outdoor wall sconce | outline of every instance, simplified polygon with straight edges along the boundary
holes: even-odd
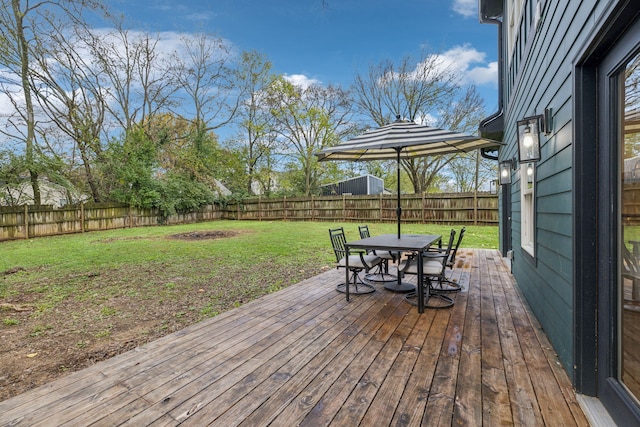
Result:
[[[526,163],[537,162],[541,159],[540,148],[540,140],[539,136],[541,132],[546,135],[550,135],[552,131],[552,108],[545,108],[543,115],[538,115],[525,118],[517,122],[518,150],[520,163]]]
[[[520,163],[524,163],[537,162],[541,159],[539,134],[543,117],[544,116],[533,116],[522,119],[517,122],[518,134],[518,150]]]
[[[514,167],[514,161],[510,159],[509,160],[505,160],[499,163],[499,181],[500,185],[511,184],[511,172]]]

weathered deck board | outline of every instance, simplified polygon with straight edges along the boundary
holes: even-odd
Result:
[[[146,426],[205,425],[287,426],[424,425],[589,425],[577,403],[569,381],[542,331],[521,297],[498,252],[489,250],[461,250],[453,278],[464,286],[451,309],[427,310],[421,315],[399,295],[384,291],[380,285],[374,294],[353,296],[349,303],[333,287],[344,278],[342,271],[332,270],[213,318],[0,403],[0,425]]]

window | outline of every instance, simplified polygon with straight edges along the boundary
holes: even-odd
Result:
[[[521,199],[521,248],[532,256],[535,256],[535,169],[535,163],[525,163],[520,165]]]
[[[507,14],[506,12],[507,20],[507,58],[510,64],[513,55],[513,51],[518,33],[523,7],[524,0],[510,0],[506,2]]]

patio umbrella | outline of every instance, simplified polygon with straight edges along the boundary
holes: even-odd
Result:
[[[413,122],[402,120],[398,116],[396,121],[376,129],[369,130],[358,136],[323,150],[317,154],[319,161],[337,160],[354,161],[363,161],[397,159],[397,230],[398,240],[401,236],[401,211],[400,178],[400,160],[406,158],[461,153],[483,148],[492,149],[498,148],[503,143],[457,132],[419,125]],[[398,275],[398,284],[385,284],[386,289],[397,292],[407,292],[416,288],[412,285],[401,281],[402,276]]]
[[[398,117],[396,121],[376,129],[369,130],[360,135],[331,147],[325,149],[316,154],[320,161],[336,160],[355,161],[363,161],[397,159],[397,229],[398,239],[401,235],[401,206],[400,183],[400,160],[417,157],[469,152],[476,149],[495,149],[502,145],[502,142],[442,129],[420,125],[413,122],[402,120]]]

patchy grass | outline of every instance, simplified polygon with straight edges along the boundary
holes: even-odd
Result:
[[[357,223],[345,223],[216,221],[208,223],[117,230],[0,243],[0,313],[3,320],[0,326],[3,349],[0,358],[0,401],[70,372],[77,370],[243,304],[263,295],[277,291],[336,265],[327,229],[344,225],[348,240],[358,239]],[[468,227],[463,247],[496,248],[498,242],[497,227]],[[427,225],[403,225],[402,232],[447,234],[451,227]],[[396,225],[369,223],[371,234],[396,233]]]

